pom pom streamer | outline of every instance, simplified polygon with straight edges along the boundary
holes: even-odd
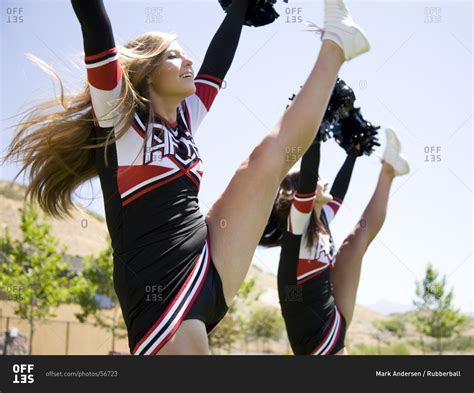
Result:
[[[360,111],[360,108],[354,108],[347,117],[341,120],[337,127],[332,130],[333,136],[338,144],[348,153],[354,150],[358,144],[360,147],[359,155],[370,155],[373,153],[375,146],[380,146],[378,139],[378,131],[381,126],[375,126],[364,119]]]
[[[250,26],[258,27],[267,25],[275,21],[280,15],[275,11],[274,6],[277,0],[250,0],[248,9],[246,14],[245,25]],[[226,13],[232,3],[232,0],[219,0],[220,5],[221,5]]]
[[[354,103],[356,98],[353,91],[342,79],[338,78],[335,85],[318,133],[315,141],[324,142],[333,137],[337,143],[348,153],[354,150],[358,144],[360,147],[359,155],[370,155],[374,150],[375,146],[380,146],[378,139],[378,134],[379,126],[374,126],[363,118],[359,108],[354,108]],[[295,94],[289,100],[294,101]]]

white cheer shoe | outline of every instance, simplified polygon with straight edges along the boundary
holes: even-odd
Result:
[[[395,172],[395,176],[401,176],[405,175],[409,173],[410,169],[408,162],[405,156],[401,154],[401,145],[399,140],[393,128],[387,128],[386,131],[387,142],[384,153],[383,157],[383,161],[393,167]]]
[[[331,40],[340,46],[344,52],[345,59],[349,60],[358,56],[370,50],[370,44],[366,35],[362,29],[353,20],[348,9],[342,0],[325,0],[325,10],[324,27],[322,28],[311,22],[303,22],[306,26],[310,27],[309,31],[318,33],[322,33],[321,40]]]

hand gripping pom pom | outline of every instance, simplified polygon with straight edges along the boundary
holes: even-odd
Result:
[[[357,145],[361,146],[358,155],[370,155],[373,153],[375,146],[380,146],[378,139],[378,131],[381,126],[375,126],[364,119],[360,111],[360,108],[354,108],[344,120],[343,118],[333,131],[333,135],[337,143],[348,153],[353,152]]]
[[[279,15],[275,10],[273,6],[276,2],[276,0],[249,0],[249,4],[245,19],[245,25],[257,27],[267,25],[275,21],[279,16]],[[219,0],[220,5],[221,5],[226,13],[232,3],[232,0]]]

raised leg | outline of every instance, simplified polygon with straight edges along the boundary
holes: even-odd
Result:
[[[338,307],[345,318],[348,327],[352,319],[355,305],[357,292],[359,284],[362,260],[365,253],[368,247],[380,230],[385,220],[387,209],[390,188],[395,175],[394,169],[389,165],[384,163],[381,171],[376,189],[360,220],[352,231],[346,238],[337,253],[335,265],[331,272],[331,281],[333,285],[335,301]]]
[[[344,60],[343,53],[340,47],[331,41],[324,41],[317,62],[308,79],[292,104],[275,127],[255,149],[247,160],[240,166],[227,188],[209,211],[207,221],[211,242],[211,254],[222,281],[226,301],[229,305],[242,283],[246,275],[254,253],[270,214],[276,193],[281,182],[289,170],[308,148],[314,139],[325,111],[340,68]]]

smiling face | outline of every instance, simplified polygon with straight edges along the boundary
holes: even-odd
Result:
[[[163,98],[169,97],[178,98],[181,100],[195,93],[196,89],[194,82],[193,62],[185,53],[178,43],[174,41],[163,54],[161,62],[153,71],[149,76],[148,82],[151,86],[155,94]]]
[[[320,177],[318,180],[316,190],[316,203],[320,205],[322,205],[326,204],[332,200],[333,198],[329,191],[329,184],[327,180],[323,178]]]

